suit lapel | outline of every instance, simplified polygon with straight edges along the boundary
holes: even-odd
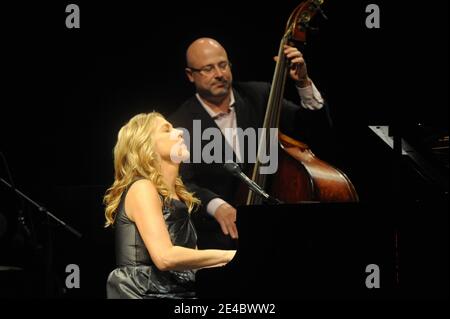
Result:
[[[244,130],[249,127],[250,123],[250,117],[249,108],[244,106],[245,102],[241,95],[235,90],[233,88],[233,91],[235,99],[235,108],[237,124],[237,127],[242,129]]]
[[[247,128],[258,129],[258,123],[254,121],[256,120],[255,115],[253,111],[251,103],[245,99],[235,90],[233,91],[235,98],[235,106],[237,121],[237,127],[243,129],[241,130],[246,130]],[[240,145],[242,150],[242,146],[244,151],[241,155],[244,163],[238,163],[242,170],[247,170],[248,165],[248,152],[249,148],[244,141],[244,145]],[[256,131],[256,138],[258,135],[258,131]]]
[[[219,129],[215,122],[206,111],[195,96],[194,97],[192,103],[190,103],[190,111],[192,120],[201,120],[202,128],[202,132],[205,128],[214,127]]]
[[[243,130],[243,131],[249,127],[251,127],[251,121],[250,110],[244,99],[237,91],[233,89],[235,99],[235,103],[234,107],[235,107],[237,127]],[[247,163],[247,151],[248,149],[245,144],[239,147],[244,151],[241,154],[242,160]],[[238,163],[242,170],[244,167],[243,163]]]

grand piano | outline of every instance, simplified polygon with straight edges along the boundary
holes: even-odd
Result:
[[[378,155],[373,175],[378,175],[378,171],[391,170],[389,190],[383,188],[374,180],[367,181],[369,196],[362,196],[363,200],[358,203],[310,203],[246,206],[238,207],[237,222],[239,233],[238,250],[234,259],[224,267],[204,269],[197,271],[197,291],[200,298],[276,300],[281,299],[361,299],[448,298],[449,277],[448,236],[449,232],[448,215],[448,134],[434,132],[434,137],[413,138],[415,130],[402,137],[401,155],[398,155],[389,127],[375,126],[366,128],[371,150]],[[373,273],[374,264],[378,269],[379,288],[369,288]],[[360,190],[364,190],[363,184],[359,183]]]

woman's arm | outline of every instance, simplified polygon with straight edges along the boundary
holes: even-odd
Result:
[[[158,193],[152,182],[143,179],[138,181],[133,184],[127,194],[125,201],[125,210],[129,218],[136,223],[139,232],[153,261],[158,269],[165,271],[170,270],[180,270],[193,269],[223,265],[227,263],[234,257],[235,251],[207,249],[209,250],[197,250],[173,245],[162,214],[162,204]]]

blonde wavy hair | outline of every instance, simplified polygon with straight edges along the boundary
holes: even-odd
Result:
[[[153,134],[156,128],[157,118],[165,119],[160,113],[154,112],[144,114],[139,114],[135,116],[125,125],[120,130],[118,134],[118,139],[114,149],[114,159],[115,179],[113,184],[106,192],[104,198],[106,223],[104,227],[113,226],[122,195],[132,182],[137,178],[144,178],[151,181],[155,186],[159,194],[163,196],[165,204],[170,204],[170,193],[168,187],[164,183],[160,169],[160,156],[154,149],[154,145]],[[175,191],[178,196],[187,206],[189,213],[200,204],[200,200],[194,197],[193,193],[187,191],[180,177],[177,177],[175,185]]]

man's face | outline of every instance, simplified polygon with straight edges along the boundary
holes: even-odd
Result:
[[[217,98],[228,96],[230,92],[232,81],[231,65],[228,61],[227,55],[224,49],[216,46],[204,45],[190,53],[189,65],[186,69],[186,73],[190,81],[195,84],[197,92],[203,97],[208,98],[208,97]]]

